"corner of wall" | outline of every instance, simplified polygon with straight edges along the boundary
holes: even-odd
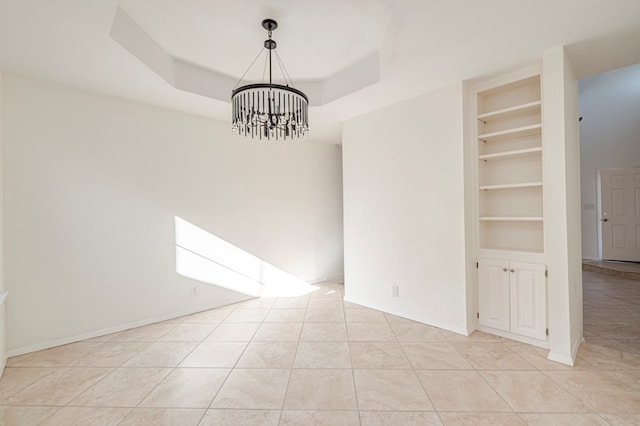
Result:
[[[575,362],[575,356],[569,356],[567,355],[554,352],[549,352],[547,359],[556,362],[571,366],[574,366]]]
[[[2,132],[3,118],[2,108],[3,102],[3,93],[2,89],[3,77],[2,69],[0,67],[0,292],[5,292],[4,265],[4,235],[3,231],[4,217],[4,180],[3,153],[3,130]],[[0,376],[5,368],[7,358],[6,353],[6,342],[5,338],[6,332],[5,308],[4,301],[0,299]]]
[[[545,217],[545,248],[548,270],[549,328],[552,332],[549,340],[551,349],[548,359],[573,366],[578,345],[575,340],[582,336],[581,291],[581,258],[579,160],[580,155],[577,126],[577,82],[564,47],[557,47],[545,53],[543,57],[543,95],[545,107],[543,114],[545,132],[543,141],[545,158],[543,174],[546,188],[544,193]]]
[[[477,257],[476,246],[478,248],[476,224],[474,218],[476,214],[476,204],[474,186],[474,181],[477,171],[477,165],[475,148],[473,136],[475,132],[473,125],[473,118],[476,114],[473,99],[473,88],[471,82],[465,81],[462,84],[463,131],[464,190],[464,214],[465,236],[465,249],[466,317],[466,334],[468,335],[477,329],[478,323],[475,313],[478,312],[477,275],[474,265]]]
[[[563,354],[556,352],[550,351],[547,357],[549,360],[571,366],[574,366],[577,359],[577,355],[581,344],[585,341],[582,333],[579,333],[576,337],[571,346],[570,353],[568,354]]]

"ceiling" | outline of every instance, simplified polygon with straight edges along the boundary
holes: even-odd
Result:
[[[564,45],[583,76],[640,61],[640,0],[327,0],[319,1],[303,0],[0,0],[0,67],[3,71],[227,121],[230,117],[230,91],[257,54],[267,34],[259,23],[268,16],[280,22],[273,34],[280,55],[296,86],[308,92],[313,106],[310,112],[311,140],[340,144],[342,121],[443,86],[539,61],[545,50]],[[247,76],[251,81],[260,78],[263,68],[261,64]]]

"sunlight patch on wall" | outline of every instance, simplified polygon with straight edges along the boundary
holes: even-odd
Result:
[[[296,297],[315,291],[318,287],[309,284],[204,230],[181,218],[175,216],[176,272],[180,275],[206,283],[222,287],[254,297]]]

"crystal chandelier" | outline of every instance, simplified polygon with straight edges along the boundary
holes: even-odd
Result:
[[[272,38],[272,31],[277,28],[277,22],[272,19],[264,19],[261,26],[268,31],[268,39],[264,41],[264,47],[240,79],[236,87],[242,80],[262,53],[267,52],[265,60],[265,73],[268,63],[269,83],[262,83],[250,84],[236,88],[232,92],[232,131],[242,138],[269,143],[282,143],[305,140],[309,132],[308,119],[308,98],[302,91],[292,88],[293,84],[276,50],[277,44]],[[274,56],[282,72],[285,84],[273,84],[272,79],[272,56]]]

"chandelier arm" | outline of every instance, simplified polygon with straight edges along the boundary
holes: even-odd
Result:
[[[267,67],[268,58],[267,55],[265,55],[265,59],[264,64],[262,77],[261,82],[265,83],[264,82],[265,80],[265,76]]]
[[[291,85],[291,86],[295,86],[287,71],[285,66],[277,51],[276,52],[276,58],[279,64],[284,78],[285,78],[285,83],[288,78],[288,80]]]
[[[264,48],[261,48],[260,50],[254,59],[244,73],[240,78],[235,85],[232,90],[235,90],[255,63],[259,57],[263,52]]]

